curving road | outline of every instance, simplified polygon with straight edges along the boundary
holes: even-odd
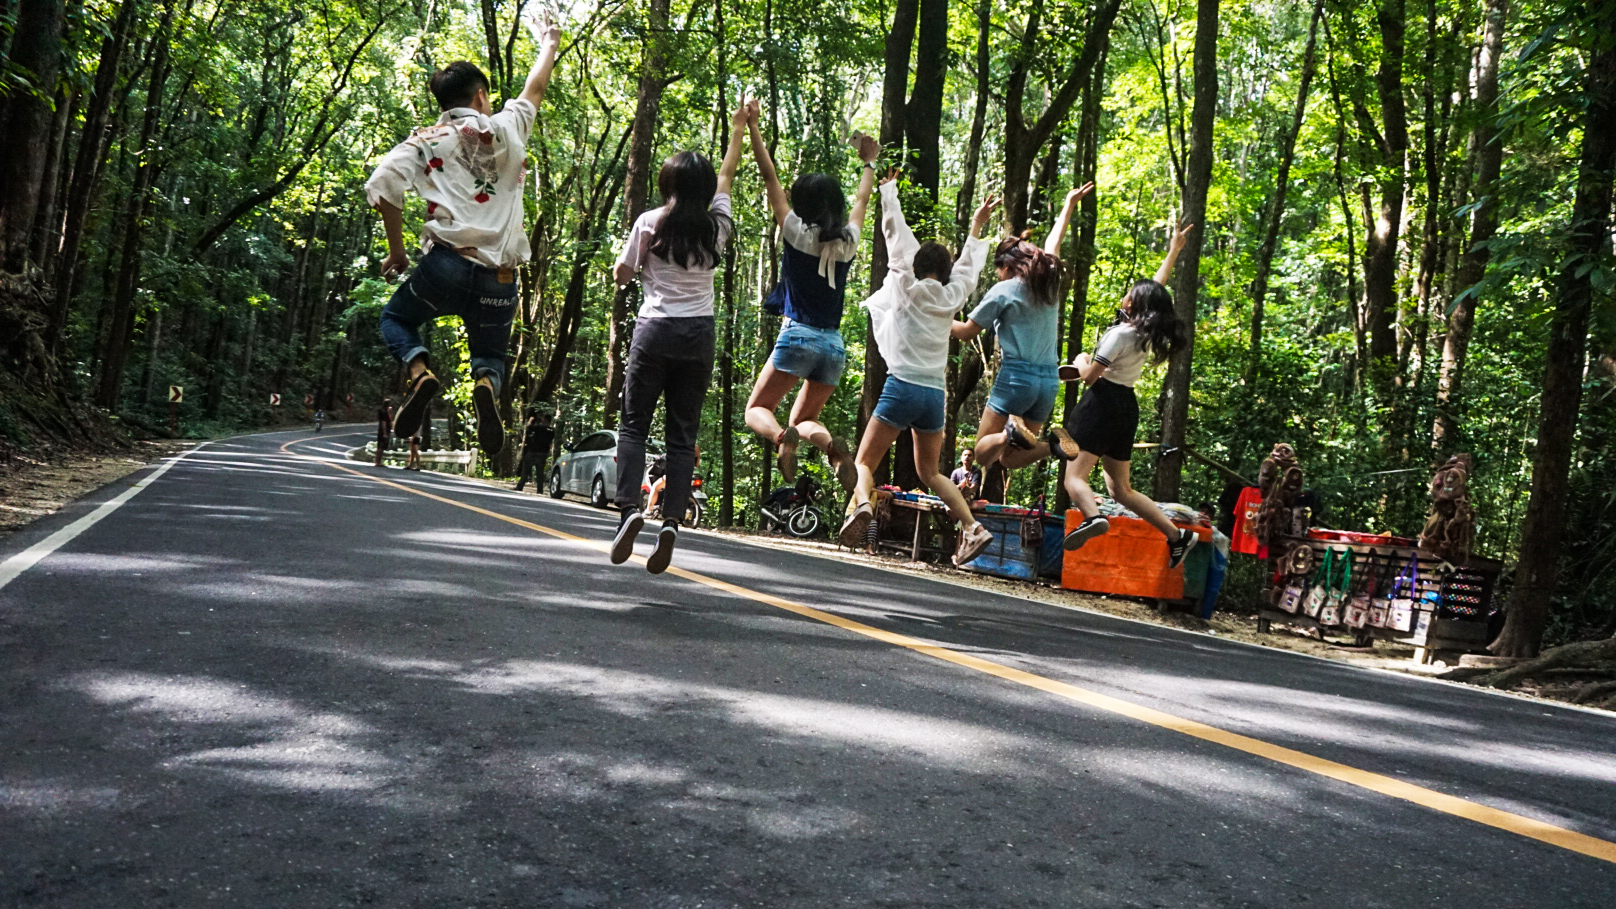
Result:
[[[340,459],[363,435],[280,433],[223,440],[139,473],[0,543],[0,907],[803,907],[1600,907],[1616,905],[1616,718],[1308,658],[696,533],[685,535],[669,575],[608,564],[603,550],[616,521],[607,512],[436,475],[374,469]]]

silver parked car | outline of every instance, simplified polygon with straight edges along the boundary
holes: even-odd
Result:
[[[564,447],[563,452],[552,470],[549,485],[550,496],[558,499],[569,493],[587,496],[592,505],[603,508],[610,505],[616,489],[617,475],[616,451],[617,433],[613,430],[600,430],[585,436],[580,440]],[[662,452],[662,444],[657,440],[647,440],[647,460]]]

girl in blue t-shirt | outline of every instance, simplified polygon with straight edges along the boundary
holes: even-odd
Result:
[[[762,368],[746,406],[747,427],[778,448],[778,465],[785,483],[795,480],[797,447],[803,439],[826,453],[843,487],[851,493],[858,482],[854,458],[846,442],[833,436],[817,419],[840,380],[846,359],[840,331],[849,266],[856,254],[860,231],[874,184],[874,165],[881,145],[872,136],[858,136],[858,153],[864,164],[850,219],[841,185],[829,174],[802,174],[792,185],[788,200],[758,127],[760,108],[755,100],[748,108],[752,148],[766,187],[768,200],[784,241],[779,279],[765,307],[784,318],[773,355]],[[788,426],[782,428],[774,412],[799,380],[804,384],[792,407]]]
[[[1061,263],[1058,253],[1076,206],[1093,188],[1092,182],[1071,191],[1042,249],[1022,237],[1009,237],[999,243],[993,260],[999,280],[985,295],[966,321],[953,323],[951,337],[967,341],[987,329],[995,330],[1001,352],[1001,364],[978,428],[975,456],[985,471],[997,463],[1009,470],[1028,465],[1048,456],[1050,447],[1038,437],[1051,414],[1060,385],[1058,376]]]

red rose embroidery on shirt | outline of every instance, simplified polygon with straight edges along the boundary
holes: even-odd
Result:
[[[435,157],[428,162],[428,167],[431,169],[443,170],[443,162],[441,158]]]
[[[474,200],[479,203],[486,203],[492,197],[486,192],[482,192],[474,196]]]
[[[438,207],[438,204],[434,202],[428,202],[426,211],[429,215],[434,214]]]

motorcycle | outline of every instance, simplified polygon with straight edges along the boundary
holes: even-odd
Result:
[[[801,472],[795,485],[779,487],[769,494],[760,504],[760,529],[767,531],[782,529],[791,536],[798,538],[809,538],[825,534],[829,530],[816,506],[817,501],[824,487],[806,472]]]
[[[321,432],[323,428],[323,424],[325,420],[325,416],[323,410],[315,413],[314,418],[314,428],[316,432]]]
[[[704,490],[704,476],[698,472],[692,476],[690,494],[687,499],[687,505],[684,516],[680,523],[684,526],[693,528],[699,526],[703,517],[708,497]],[[646,474],[642,482],[642,507],[648,502],[652,487],[665,475],[665,456],[658,456],[648,466]],[[646,517],[651,520],[663,520],[660,507],[646,509]]]

